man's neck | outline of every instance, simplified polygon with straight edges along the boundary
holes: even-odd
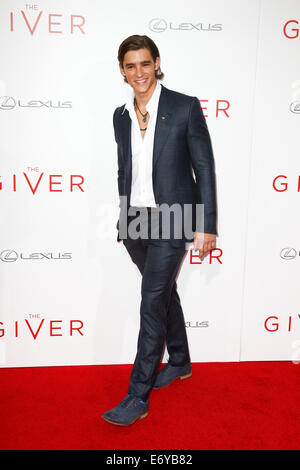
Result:
[[[157,81],[156,78],[154,82],[148,91],[146,93],[138,94],[140,93],[135,93],[135,98],[139,108],[144,110],[147,104],[151,98],[157,85]]]

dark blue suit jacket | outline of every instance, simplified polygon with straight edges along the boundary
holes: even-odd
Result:
[[[157,204],[166,203],[170,205],[174,203],[185,204],[192,204],[193,210],[197,203],[204,204],[204,226],[202,232],[217,234],[217,215],[215,167],[211,141],[205,118],[198,98],[186,95],[169,89],[162,85],[158,107],[157,118],[154,137],[152,182],[155,200]],[[127,207],[121,208],[120,217],[129,208],[132,174],[131,127],[132,122],[127,109],[123,106],[115,109],[113,116],[115,139],[118,145],[118,188],[120,196],[127,196]],[[193,211],[193,229],[195,229],[195,211]],[[181,240],[192,241],[192,238],[187,238],[183,236]],[[120,240],[118,231],[117,241]],[[119,217],[117,228],[119,230]]]

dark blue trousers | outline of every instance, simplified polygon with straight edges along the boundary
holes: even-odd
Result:
[[[137,348],[137,352],[131,373],[128,393],[138,396],[145,400],[148,399],[163,352],[165,342],[169,355],[169,364],[176,366],[184,365],[190,362],[190,358],[184,317],[177,289],[176,279],[187,251],[184,244],[180,246],[173,246],[169,240],[161,240],[141,239],[133,240],[128,238],[123,240],[124,245],[142,275],[140,317],[140,327]]]

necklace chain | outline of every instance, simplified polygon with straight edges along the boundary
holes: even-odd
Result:
[[[146,122],[147,118],[148,111],[147,110],[145,114],[143,114],[139,108],[135,97],[134,99],[134,103],[137,107],[138,110],[142,116],[142,121],[145,122]],[[140,128],[141,131],[146,131],[147,127],[145,128]]]

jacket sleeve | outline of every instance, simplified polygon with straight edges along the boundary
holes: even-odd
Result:
[[[118,165],[118,185],[119,195],[121,196],[123,186],[122,181],[124,177],[124,166],[122,152],[121,148],[121,144],[119,140],[119,134],[117,124],[117,112],[118,108],[115,109],[113,116],[113,124],[114,128],[115,140],[117,144]]]
[[[113,115],[113,124],[114,130],[115,140],[117,144],[119,140],[117,129],[116,120],[116,115],[118,108],[116,108]]]
[[[122,153],[121,148],[121,144],[119,140],[119,136],[118,129],[116,121],[117,121],[117,112],[118,108],[116,108],[113,115],[113,124],[114,130],[115,140],[117,144],[118,166],[118,175],[117,179],[118,183],[118,188],[119,196],[121,196],[122,190],[124,186],[123,182],[124,174],[124,169]],[[119,218],[116,225],[117,230],[119,231]],[[119,233],[116,240],[120,241],[119,237]],[[121,206],[121,201],[120,199],[119,206],[120,208]]]
[[[204,204],[204,233],[210,233],[217,234],[217,207],[216,186],[215,167],[211,141],[205,118],[199,101],[197,97],[193,97],[190,106],[187,131],[187,140],[193,169],[195,174],[196,182],[197,204]]]

